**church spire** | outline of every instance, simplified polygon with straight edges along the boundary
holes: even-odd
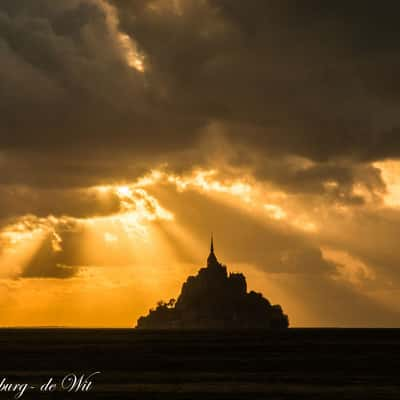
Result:
[[[213,267],[218,266],[220,265],[214,253],[213,234],[211,234],[210,253],[208,257],[207,262],[208,267]]]

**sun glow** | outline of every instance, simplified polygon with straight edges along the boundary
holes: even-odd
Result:
[[[62,255],[65,245],[64,240],[65,236],[81,232],[80,251],[84,259],[96,264],[107,262],[111,263],[137,262],[139,257],[144,264],[163,249],[163,253],[174,252],[179,250],[171,250],[173,241],[186,239],[187,246],[191,243],[189,239],[190,233],[176,221],[173,211],[164,207],[160,202],[157,190],[164,188],[175,190],[175,195],[187,191],[196,191],[216,201],[238,209],[268,224],[285,224],[308,233],[318,232],[318,228],[309,215],[294,208],[289,196],[257,182],[250,176],[226,176],[216,169],[197,169],[187,173],[178,175],[165,169],[156,169],[132,182],[124,182],[87,188],[99,204],[115,203],[111,212],[88,217],[58,216],[50,215],[44,218],[29,215],[20,217],[14,224],[4,227],[0,233],[0,240],[4,249],[1,255],[0,265],[10,264],[10,259],[16,265],[14,275],[23,270],[45,239],[49,241],[52,253]],[[193,243],[185,256],[189,258],[196,252],[196,238]]]
[[[165,169],[156,169],[132,182],[119,182],[87,188],[94,200],[94,206],[113,204],[112,208],[100,206],[98,215],[74,217],[72,216],[52,215],[42,218],[32,215],[23,216],[0,231],[0,239],[3,250],[0,255],[1,275],[13,279],[22,275],[44,243],[48,243],[45,248],[48,257],[57,263],[76,270],[76,279],[87,279],[94,267],[116,266],[112,268],[142,268],[143,279],[149,279],[149,284],[155,285],[154,279],[162,279],[152,273],[156,265],[159,275],[164,269],[168,271],[172,265],[180,265],[182,272],[176,271],[177,276],[185,276],[203,261],[204,253],[204,243],[190,231],[184,222],[176,219],[173,208],[174,202],[165,207],[162,194],[164,190],[179,198],[183,192],[197,192],[223,205],[235,208],[266,224],[289,225],[294,228],[310,233],[316,232],[317,228],[308,215],[298,212],[292,205],[290,196],[258,182],[250,176],[242,175],[227,175],[216,169],[198,169],[182,174],[172,173]],[[78,260],[83,266],[70,266],[67,261],[59,261],[72,251],[76,254],[74,259]],[[69,238],[79,236],[79,246]],[[183,259],[192,263],[185,266],[181,264]],[[99,277],[91,277],[97,281]]]
[[[310,214],[306,213],[304,209],[299,210],[296,205],[287,194],[281,191],[277,191],[274,187],[262,185],[253,178],[242,174],[240,178],[234,177],[226,178],[221,178],[221,172],[216,169],[196,169],[188,173],[179,175],[167,172],[166,170],[153,170],[148,174],[136,181],[130,188],[147,187],[157,185],[171,184],[175,186],[178,192],[194,190],[211,197],[230,206],[239,208],[246,212],[257,214],[260,218],[265,217],[276,222],[288,224],[294,228],[310,234],[318,232],[318,226]],[[126,188],[121,191],[126,192]]]
[[[144,57],[138,52],[134,43],[130,37],[127,34],[119,33],[117,37],[122,48],[125,54],[127,64],[132,68],[133,68],[140,72],[144,72],[145,68],[144,67]]]
[[[101,186],[97,189],[101,192],[99,193],[112,192],[119,198],[120,209],[118,213],[110,215],[92,218],[88,219],[85,223],[94,226],[103,226],[105,230],[108,225],[123,231],[126,235],[133,237],[138,236],[146,237],[148,234],[148,223],[158,220],[172,221],[175,217],[172,213],[161,206],[156,198],[148,194],[146,190],[135,187],[135,185],[117,185],[115,186]],[[104,240],[109,243],[115,242],[119,239],[118,234],[109,232],[104,232]]]
[[[173,221],[174,217],[173,213],[161,206],[156,198],[147,193],[145,189],[140,189],[131,185],[123,185],[107,186],[103,185],[95,188],[99,195],[99,199],[105,202],[112,201],[116,197],[119,203],[119,210],[112,214],[89,217],[71,217],[50,215],[40,218],[34,215],[27,215],[19,217],[15,222],[2,228],[0,232],[0,263],[1,271],[0,276],[15,277],[22,273],[25,268],[30,262],[45,240],[49,241],[53,254],[62,253],[64,249],[63,239],[65,234],[77,233],[82,232],[88,241],[97,245],[89,246],[81,242],[81,247],[92,253],[99,252],[100,243],[93,241],[98,232],[106,244],[113,245],[119,242],[127,248],[131,240],[149,240],[150,224],[159,221]],[[93,187],[87,189],[93,192]],[[106,258],[107,254],[102,254]]]
[[[287,216],[286,212],[279,206],[274,204],[265,204],[264,206],[268,214],[273,218],[279,220],[286,218]]]
[[[250,184],[240,180],[229,180],[221,181],[217,179],[218,171],[213,169],[211,170],[196,170],[190,175],[185,176],[169,175],[168,178],[168,182],[175,184],[179,190],[186,190],[191,187],[195,187],[205,192],[213,192],[230,194],[236,196],[245,196],[249,197],[252,191],[251,185]]]
[[[122,198],[128,197],[128,198],[132,196],[132,192],[129,186],[117,186],[115,190],[119,197],[120,196]]]
[[[388,160],[384,161],[378,162],[373,163],[373,166],[379,169],[383,180],[386,185],[386,192],[383,197],[384,204],[389,207],[393,207],[395,208],[400,207],[400,161],[394,160]]]

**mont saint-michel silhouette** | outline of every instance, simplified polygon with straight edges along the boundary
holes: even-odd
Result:
[[[227,268],[218,261],[214,251],[213,238],[211,237],[210,253],[207,260],[207,266],[199,270],[197,276],[189,276],[183,285],[178,300],[172,299],[168,302],[160,301],[155,309],[151,309],[148,315],[140,317],[137,322],[136,329],[280,329],[289,327],[288,316],[284,314],[280,305],[273,305],[259,293],[253,291],[247,292],[247,286],[245,276],[241,273],[227,273]]]

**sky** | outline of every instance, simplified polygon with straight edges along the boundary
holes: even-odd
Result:
[[[184,279],[206,264],[211,231],[214,235],[216,256],[233,272],[244,272],[250,290],[260,291],[272,302],[281,304],[293,327],[400,327],[400,247],[400,86],[397,78],[400,62],[397,2],[353,1],[223,0],[1,0],[0,11],[0,326],[81,326],[130,327],[159,300],[177,297]]]

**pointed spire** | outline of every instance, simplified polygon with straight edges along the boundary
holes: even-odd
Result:
[[[214,253],[213,234],[211,234],[210,253],[208,257],[207,262],[208,267],[213,267],[218,266],[220,265]]]

